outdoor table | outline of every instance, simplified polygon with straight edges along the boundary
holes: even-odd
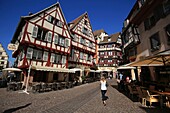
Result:
[[[163,92],[161,91],[153,90],[149,90],[152,92],[160,95],[160,105],[162,109],[163,105],[163,96],[170,96],[170,92],[168,91]]]

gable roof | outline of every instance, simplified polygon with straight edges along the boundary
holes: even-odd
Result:
[[[105,36],[103,41],[99,42],[101,43],[105,43],[116,42],[119,37],[120,33],[121,32],[117,32],[117,33],[107,36]],[[111,41],[108,41],[108,39],[111,39]]]
[[[59,8],[61,12],[61,14],[63,17],[67,27],[68,28],[66,20],[60,6],[59,2],[56,3],[38,12],[37,13],[26,16],[21,16],[20,20],[17,27],[14,35],[11,41],[11,43],[14,43],[16,40],[16,38],[19,34],[23,26],[25,25],[26,21],[27,20],[31,19],[44,12],[55,7],[59,7]],[[72,34],[70,32],[69,29],[68,30],[70,35]]]
[[[82,19],[86,14],[87,16],[87,12],[85,12],[85,13],[81,15],[77,18],[71,22],[68,23],[70,24],[74,24],[69,28],[72,29],[82,20]]]
[[[93,32],[94,36],[94,37],[98,36],[102,33],[107,33],[103,30],[105,29],[99,29],[101,30],[96,30]]]

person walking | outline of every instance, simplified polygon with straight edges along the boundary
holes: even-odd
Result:
[[[101,88],[102,100],[105,107],[106,105],[106,100],[109,98],[105,95],[107,91],[107,87],[108,85],[106,80],[105,77],[101,77],[100,84],[101,84]]]

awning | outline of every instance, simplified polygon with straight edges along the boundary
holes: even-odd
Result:
[[[169,65],[170,63],[170,50],[166,50],[168,51],[160,52],[160,53],[153,56],[147,57],[144,59],[134,62],[133,62],[128,66],[162,66]]]
[[[3,69],[3,71],[23,71],[21,69],[17,68],[7,68]]]
[[[69,70],[76,71],[82,71],[82,69],[78,68],[73,68]]]
[[[68,69],[64,68],[48,67],[40,66],[33,66],[30,68],[40,71],[45,71],[56,72],[60,72],[71,73],[75,73],[75,71],[73,70]]]
[[[136,69],[136,67],[130,66],[120,66],[116,69]]]

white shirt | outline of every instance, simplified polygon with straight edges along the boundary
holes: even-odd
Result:
[[[100,81],[101,85],[101,90],[107,90],[106,83],[106,81],[101,81],[103,80]]]

